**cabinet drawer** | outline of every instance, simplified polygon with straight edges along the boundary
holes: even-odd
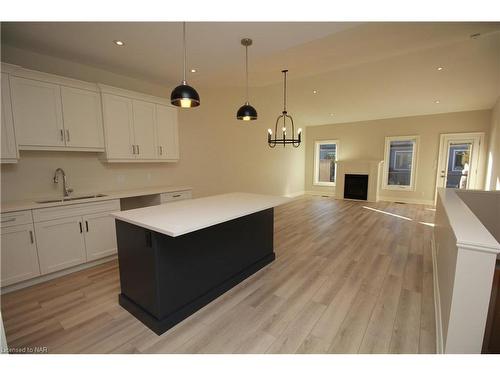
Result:
[[[184,190],[186,191],[182,191],[163,193],[161,195],[161,203],[165,203],[173,201],[188,199],[192,197],[191,191],[189,190]]]
[[[33,220],[32,217],[32,213],[30,209],[25,211],[20,211],[5,213],[1,213],[1,228],[24,224],[32,224]]]
[[[66,206],[62,206],[38,209],[33,210],[33,216],[34,222],[39,222],[75,216],[79,216],[102,212],[109,212],[120,211],[120,204],[118,199],[111,200],[88,203],[76,204],[71,204]]]

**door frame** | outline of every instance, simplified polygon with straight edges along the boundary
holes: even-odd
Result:
[[[447,161],[449,157],[448,153],[449,151],[447,146],[449,141],[453,141],[454,140],[467,142],[472,140],[472,150],[471,152],[472,156],[470,164],[469,177],[469,188],[473,189],[477,188],[478,179],[477,181],[480,156],[484,142],[485,132],[465,132],[463,133],[446,133],[440,134],[440,139],[438,153],[438,160],[436,168],[435,193],[435,203],[437,199],[437,189],[442,176],[441,165],[445,160]]]

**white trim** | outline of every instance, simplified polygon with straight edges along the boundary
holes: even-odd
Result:
[[[339,140],[319,140],[315,141],[314,148],[314,162],[313,185],[318,186],[336,186],[337,174],[337,164],[335,167],[335,171],[334,182],[325,182],[319,181],[319,146],[326,144],[335,144],[335,165],[339,159]]]
[[[380,201],[395,202],[399,202],[411,204],[418,204],[434,206],[434,200],[421,199],[415,198],[408,198],[389,196],[380,196],[379,194],[378,200]]]
[[[148,102],[162,105],[178,109],[171,104],[169,99],[150,95],[143,93],[137,92],[115,87],[110,86],[99,83],[96,84],[101,93],[105,93],[124,97]]]
[[[20,66],[9,64],[2,63],[1,67],[3,72],[9,74],[9,75],[37,81],[53,83],[54,84],[71,87],[94,92],[98,92],[98,88],[96,83],[89,82],[52,74],[34,70],[24,68]]]
[[[328,191],[323,191],[319,190],[315,191],[316,190],[311,190],[309,191],[305,191],[305,194],[310,195],[324,196],[335,197],[335,191],[332,192]]]
[[[290,198],[295,198],[303,196],[305,193],[305,191],[303,190],[301,191],[294,192],[292,193],[286,194],[283,196]]]
[[[434,237],[433,233],[431,240],[432,265],[433,267],[433,281],[434,299],[435,315],[436,337],[436,350],[437,354],[443,354],[444,352],[443,336],[442,325],[442,317],[440,300],[439,283],[437,272],[437,257]]]
[[[384,190],[412,191],[416,191],[416,184],[418,164],[418,150],[419,146],[420,136],[416,135],[411,135],[407,136],[389,136],[385,137],[385,144],[382,188]],[[389,171],[390,157],[390,143],[393,141],[409,141],[413,142],[412,159],[410,174],[410,185],[389,185],[388,182]]]
[[[1,288],[0,294],[8,293],[25,288],[45,282],[54,279],[95,266],[111,261],[117,258],[117,254],[115,254],[97,260],[82,264],[69,268],[34,278],[21,282]]]

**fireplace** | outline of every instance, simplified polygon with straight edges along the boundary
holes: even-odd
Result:
[[[345,174],[344,185],[344,198],[349,199],[363,200],[367,200],[368,190],[368,175],[364,174]]]

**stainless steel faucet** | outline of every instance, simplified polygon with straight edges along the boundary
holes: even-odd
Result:
[[[68,197],[73,190],[73,189],[68,186],[67,183],[66,175],[63,169],[61,168],[57,168],[55,171],[54,177],[53,179],[54,183],[58,183],[59,182],[58,177],[58,175],[59,171],[62,175],[63,179],[63,189],[64,197]]]

